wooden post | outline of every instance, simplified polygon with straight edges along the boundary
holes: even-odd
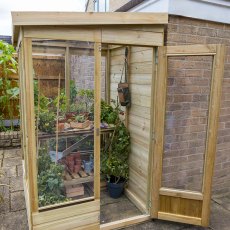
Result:
[[[105,99],[108,104],[110,104],[110,83],[111,85],[110,76],[111,78],[110,73],[110,69],[111,53],[110,49],[107,49],[106,62],[106,71],[105,86]]]
[[[95,84],[94,93],[94,195],[95,199],[99,199],[100,197],[100,112],[101,92],[101,43],[96,42],[94,45],[95,58],[94,69],[94,79]]]
[[[208,226],[210,217],[210,205],[212,185],[212,180],[215,162],[216,147],[219,116],[222,87],[223,75],[224,71],[225,45],[217,45],[217,49],[216,54],[214,57],[213,66],[212,78],[210,95],[209,110],[208,121],[207,136],[205,154],[204,174],[203,181],[203,186],[202,191],[204,196],[203,200],[202,209],[202,226]]]
[[[155,132],[153,152],[152,183],[152,188],[151,201],[153,205],[150,212],[152,218],[158,218],[159,200],[159,190],[161,186],[162,168],[163,149],[164,135],[165,118],[166,96],[167,73],[167,68],[166,47],[159,47],[159,63],[157,71],[158,71],[156,78],[156,82],[155,91],[156,89],[155,97],[157,98],[157,102],[154,107],[155,113],[155,121],[157,124],[155,127]]]
[[[66,47],[65,56],[65,90],[67,101],[67,110],[69,110],[70,106],[70,59],[69,50],[69,46]]]
[[[34,103],[34,96],[33,79],[32,50],[32,42],[31,38],[25,38],[23,39],[24,57],[25,58],[24,62],[25,74],[24,72],[25,85],[25,89],[26,111],[25,111],[27,116],[25,124],[25,127],[27,131],[27,137],[28,153],[27,151],[28,157],[27,168],[28,172],[29,188],[29,195],[31,203],[30,205],[32,213],[33,212],[37,212],[38,208],[38,201],[37,178],[37,166],[36,149],[35,130],[35,126]]]

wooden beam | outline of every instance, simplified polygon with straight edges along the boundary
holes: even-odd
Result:
[[[95,43],[94,48],[95,55],[94,74],[94,86],[95,84],[94,93],[94,193],[95,199],[99,199],[100,197],[100,117],[101,111],[100,113],[101,99],[101,43]]]
[[[30,187],[29,185],[30,191],[29,191],[31,198],[31,211],[35,213],[38,209],[38,201],[37,178],[37,164],[36,149],[35,130],[35,126],[34,103],[34,97],[33,82],[33,78],[30,76],[33,76],[32,53],[32,42],[30,38],[25,38],[23,39],[24,47],[23,45],[24,51],[24,60],[25,76],[24,74],[26,88],[24,89],[25,91],[25,96],[27,105],[26,112],[27,113],[26,128],[28,132],[28,165],[27,163],[28,176]]]
[[[67,45],[65,55],[65,90],[67,101],[67,110],[69,110],[70,104],[70,79],[71,81],[70,76],[70,55],[69,48]]]
[[[127,12],[123,13],[119,12],[107,13],[98,13],[65,12],[11,12],[13,24],[15,26],[26,26],[33,25],[31,26],[40,25],[60,25],[64,26],[69,25],[122,25],[126,24],[127,25],[131,24],[133,25],[150,24],[148,25],[157,24],[168,24],[168,13],[139,13]]]
[[[169,56],[181,56],[179,55],[186,56],[193,56],[193,55],[197,56],[202,55],[200,56],[211,55],[215,55],[216,53],[216,45],[208,44],[206,45],[190,45],[184,46],[186,45],[178,46],[166,46],[166,55]]]
[[[36,39],[36,38],[43,39],[51,39],[58,40],[56,39],[65,40],[75,40],[91,42],[100,42],[101,40],[101,30],[95,27],[93,28],[89,28],[83,27],[77,28],[73,26],[58,27],[56,26],[44,26],[46,27],[39,26],[35,27],[31,26],[28,26],[24,28],[24,36]]]
[[[217,135],[219,120],[220,103],[221,99],[222,86],[224,71],[225,45],[216,45],[216,55],[214,56],[213,67],[210,96],[209,109],[208,121],[207,136],[206,142],[205,157],[204,171],[203,184],[202,191],[204,195],[202,210],[202,226],[209,226],[210,210],[211,193],[212,187],[212,180],[215,162]]]
[[[107,52],[106,61],[106,71],[105,86],[105,98],[107,103],[110,104],[110,72],[111,56],[110,58],[111,54],[111,52],[108,48]]]
[[[76,205],[72,205],[67,207],[63,207],[58,209],[50,210],[48,210],[44,212],[39,212],[33,213],[33,225],[37,225],[46,223],[58,220],[63,219],[74,216],[76,216],[92,212],[100,210],[99,209],[100,201],[98,200],[94,200],[96,201],[93,201]]]
[[[160,195],[170,196],[184,198],[195,200],[203,200],[203,194],[199,192],[184,190],[175,189],[167,188],[162,187],[161,189],[160,187]]]
[[[163,33],[153,32],[140,31],[132,30],[125,30],[110,28],[111,29],[102,28],[102,42],[104,43],[117,44],[137,45],[150,46],[163,46]],[[116,35],[120,34],[119,35],[119,36]]]
[[[187,216],[175,214],[160,212],[158,212],[158,215],[159,219],[170,221],[178,222],[183,223],[197,225],[201,225],[201,218]]]
[[[138,215],[140,216],[136,216],[134,217],[128,218],[121,220],[115,221],[113,222],[100,225],[100,230],[109,230],[121,228],[128,227],[128,226],[138,224],[152,219],[150,217],[149,215]]]
[[[159,191],[161,186],[162,170],[163,151],[164,145],[164,138],[165,116],[166,101],[167,75],[167,68],[166,47],[159,47],[158,60],[159,62],[157,71],[156,82],[156,88],[155,86],[156,93],[157,103],[155,103],[155,121],[157,124],[155,127],[154,135],[153,137],[155,142],[153,150],[153,157],[152,180],[152,188],[151,201],[153,205],[150,212],[152,218],[158,218],[159,202]]]

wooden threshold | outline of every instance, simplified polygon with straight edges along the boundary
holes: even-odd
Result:
[[[151,220],[151,219],[150,215],[141,215],[133,217],[132,217],[125,219],[112,222],[104,224],[101,224],[100,227],[101,230],[105,230],[116,229],[125,227],[136,224],[150,220]]]

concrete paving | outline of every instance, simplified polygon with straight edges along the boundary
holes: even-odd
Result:
[[[27,221],[27,217],[26,213],[24,196],[22,178],[22,169],[21,154],[20,149],[14,149],[6,150],[0,149],[0,169],[4,172],[4,176],[0,180],[0,184],[7,184],[8,186],[4,187],[0,186],[0,194],[2,194],[4,198],[4,203],[0,204],[0,230],[28,230]],[[230,230],[230,194],[224,194],[217,196],[213,197],[212,202],[211,210],[210,227],[206,228],[195,226],[164,221],[156,220],[151,221],[141,224],[125,228],[125,230],[204,230],[208,229],[213,230]]]

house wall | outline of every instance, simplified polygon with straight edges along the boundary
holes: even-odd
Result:
[[[230,191],[230,156],[229,152],[230,146],[230,92],[229,94],[230,86],[230,25],[195,19],[177,16],[169,16],[169,23],[165,29],[165,45],[175,45],[198,44],[226,44],[226,48],[225,67],[223,85],[220,116],[218,135],[218,139],[216,159],[215,169],[213,183],[213,193],[224,193]],[[168,70],[175,68],[181,71],[186,71],[186,66],[190,65],[191,66],[194,60],[187,59],[177,63],[173,62],[168,62]],[[211,71],[207,69],[210,62],[205,63],[204,59],[198,62],[200,68],[190,68],[190,75],[199,76],[201,72],[207,73]],[[171,158],[167,164],[176,167],[178,160],[183,165],[184,158],[179,159]],[[191,167],[195,166],[202,159],[201,155],[197,154],[193,156]],[[184,145],[186,145],[193,140],[192,136],[184,136]],[[182,171],[179,178],[178,176],[178,183],[183,179],[184,175]],[[181,151],[184,147],[181,145],[176,147]],[[196,82],[192,87],[197,87]]]
[[[112,12],[116,10],[131,0],[110,0],[109,3],[109,11]],[[86,10],[86,12],[94,12],[94,0],[89,0],[88,6]]]

